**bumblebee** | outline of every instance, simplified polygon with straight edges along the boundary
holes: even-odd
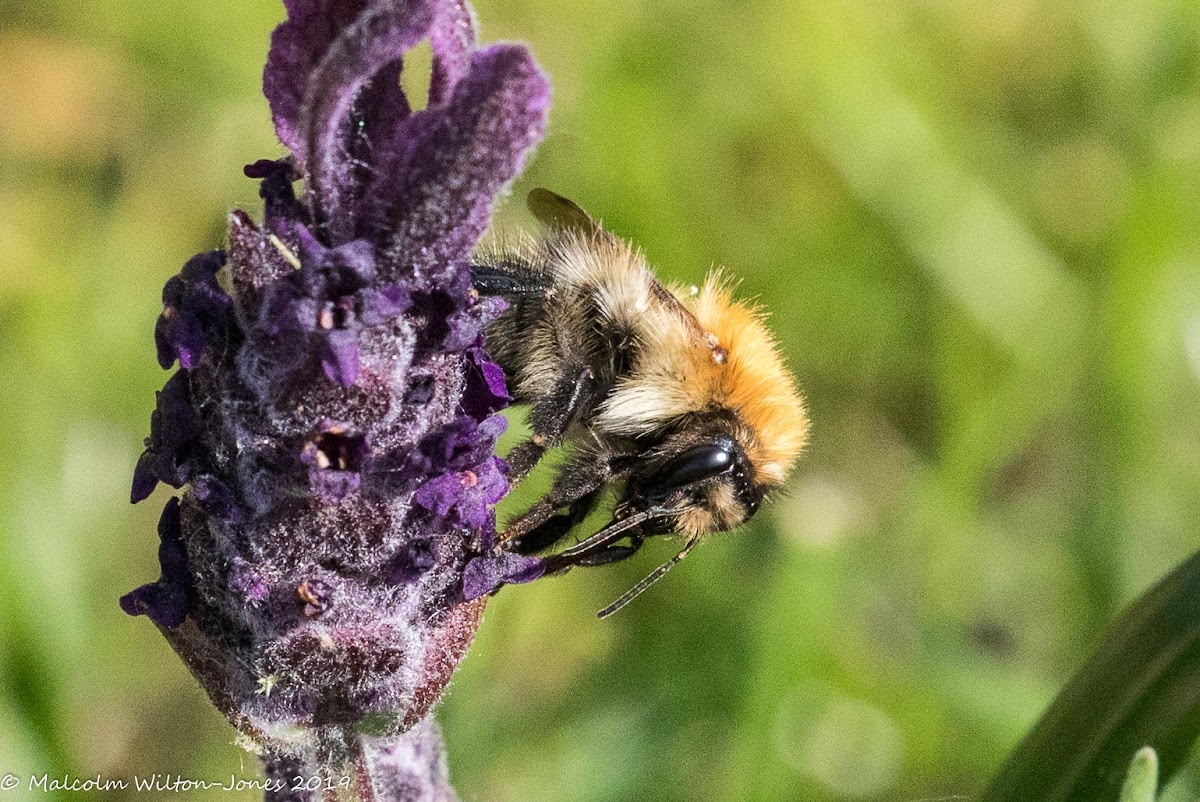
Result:
[[[688,554],[709,533],[731,529],[751,517],[771,491],[780,486],[805,444],[810,423],[802,400],[758,309],[732,298],[730,288],[719,272],[710,273],[702,287],[689,290],[663,285],[650,270],[642,253],[605,229],[573,202],[541,188],[529,193],[529,208],[546,227],[540,237],[483,247],[472,259],[473,284],[480,294],[502,296],[510,305],[487,329],[487,348],[506,374],[515,402],[529,405],[532,436],[509,453],[510,482],[520,482],[548,450],[566,444],[572,447],[548,494],[506,526],[500,547],[523,554],[542,553],[564,539],[592,510],[607,488],[616,488],[612,522],[590,536],[546,558],[548,572],[612,563],[633,556],[649,536],[677,534],[686,538],[680,553],[599,614],[603,618],[619,610]]]

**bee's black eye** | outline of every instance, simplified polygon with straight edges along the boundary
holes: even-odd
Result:
[[[672,458],[648,483],[655,489],[663,491],[677,489],[721,474],[730,470],[735,462],[735,446],[729,441],[718,441],[693,447]]]

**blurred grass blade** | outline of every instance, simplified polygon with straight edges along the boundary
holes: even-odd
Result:
[[[1147,744],[1156,751],[1164,782],[1184,762],[1200,728],[1200,557],[1197,553],[1136,601],[1123,615],[1094,654],[1052,703],[1049,709],[1015,751],[982,796],[981,802],[1117,802],[1130,754]]]
[[[1136,753],[1130,765],[1128,773],[1121,791],[1119,802],[1155,802],[1157,787],[1158,764],[1157,755],[1154,749],[1149,747],[1144,747]]]

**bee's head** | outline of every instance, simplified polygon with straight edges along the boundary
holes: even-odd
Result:
[[[597,533],[557,555],[560,559],[595,564],[624,558],[635,551],[647,535],[682,533],[688,540],[679,553],[598,614],[603,619],[624,607],[686,556],[706,534],[732,528],[752,516],[760,505],[767,486],[755,481],[755,471],[736,433],[736,427],[713,420],[712,425],[687,426],[647,450],[629,477],[624,494],[616,506],[613,521]],[[627,536],[633,546],[622,548],[611,545]]]
[[[670,531],[696,536],[732,528],[752,516],[768,491],[783,484],[807,437],[809,422],[802,400],[761,315],[755,308],[734,300],[718,275],[712,275],[702,289],[676,298],[685,312],[653,326],[641,345],[635,371],[604,400],[591,426],[604,434],[628,438],[640,445],[637,460],[616,511],[626,523],[640,519],[643,533]]]
[[[762,503],[765,488],[755,480],[755,472],[739,440],[728,426],[717,426],[676,433],[652,450],[632,473],[625,492],[615,511],[618,519],[651,509],[661,510],[663,515],[651,519],[642,529],[648,534],[675,532],[694,537],[730,529],[751,517]]]

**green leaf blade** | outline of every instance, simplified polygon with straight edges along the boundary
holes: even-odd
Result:
[[[1066,686],[1034,728],[1013,753],[981,797],[981,802],[1118,802],[1129,756],[1147,744],[1154,749],[1163,778],[1167,778],[1184,762],[1200,728],[1200,557],[1197,553],[1137,600],[1113,627],[1098,649]]]

